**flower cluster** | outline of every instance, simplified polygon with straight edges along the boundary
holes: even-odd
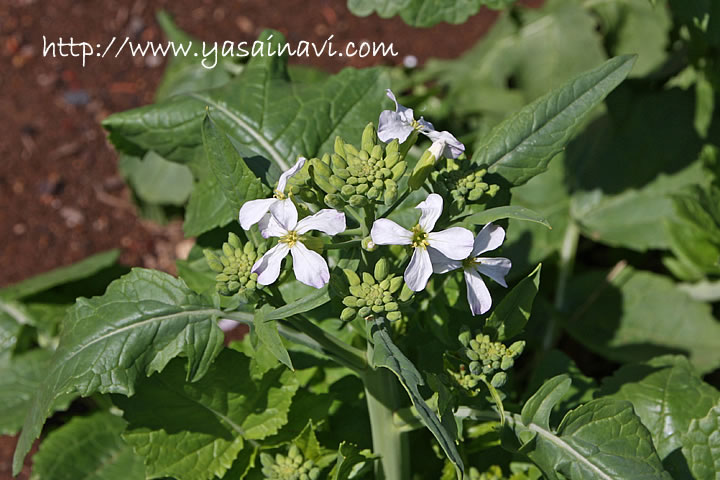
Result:
[[[299,449],[296,445],[291,445],[286,456],[278,453],[274,457],[266,453],[261,453],[260,457],[264,478],[270,480],[318,480],[320,473],[320,469],[314,465],[313,461],[309,459],[305,461],[303,456]]]
[[[257,251],[251,243],[243,245],[239,237],[231,232],[227,242],[222,245],[222,252],[219,256],[207,249],[203,252],[210,268],[217,273],[216,278],[216,289],[219,294],[227,296],[238,294],[244,295],[253,291],[257,285],[257,274],[251,271],[253,265],[259,256],[265,253],[261,246]]]
[[[525,345],[525,341],[516,341],[507,348],[502,342],[493,342],[488,335],[478,334],[473,338],[468,330],[460,334],[459,339],[463,346],[460,353],[463,362],[459,366],[458,371],[451,372],[453,376],[463,388],[472,391],[484,381],[488,381],[494,388],[500,388],[505,384],[507,377],[506,371],[513,367],[515,360],[522,352]]]
[[[447,165],[443,168],[431,173],[432,182],[436,192],[446,198],[450,198],[453,200],[451,204],[453,209],[452,213],[456,214],[462,212],[468,203],[474,203],[482,201],[486,201],[495,196],[499,190],[499,186],[494,184],[489,184],[483,180],[487,172],[487,169],[473,170],[463,168],[455,162],[448,161]]]
[[[326,155],[321,158],[312,160],[312,178],[321,190],[325,192],[324,200],[325,204],[334,208],[341,208],[348,203],[353,207],[362,207],[372,202],[391,204],[396,200],[398,192],[397,182],[405,172],[407,164],[402,158],[397,140],[390,142],[385,148],[378,144],[374,125],[369,123],[363,133],[361,150],[337,137],[335,144],[335,152],[332,156]]]
[[[403,278],[389,274],[389,262],[385,259],[380,259],[375,265],[373,275],[366,272],[362,273],[362,278],[352,271],[345,269],[345,274],[348,280],[350,295],[343,298],[343,304],[347,307],[341,312],[341,321],[349,321],[356,317],[365,318],[371,315],[383,316],[391,321],[399,320],[402,315],[400,311],[401,304],[410,298],[412,292],[406,289],[401,290],[403,283]]]

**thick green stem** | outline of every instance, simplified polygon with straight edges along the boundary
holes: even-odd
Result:
[[[558,311],[563,311],[565,304],[565,296],[568,281],[572,273],[580,234],[579,226],[572,220],[570,220],[566,229],[560,253],[558,277],[556,287],[554,302],[555,309]],[[555,342],[557,334],[557,327],[554,315],[552,316],[543,341],[543,350],[549,350]]]
[[[393,415],[399,404],[400,393],[398,380],[390,370],[383,368],[373,370],[368,368],[363,376],[367,404],[370,418],[374,453],[381,456],[380,461],[375,464],[375,480],[409,480],[411,473],[410,455],[408,433],[402,431],[396,427],[393,421]],[[368,358],[372,358],[373,350],[372,344],[368,342]]]

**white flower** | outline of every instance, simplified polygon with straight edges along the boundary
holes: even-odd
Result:
[[[433,273],[445,273],[456,269],[463,268],[467,289],[467,298],[473,315],[485,314],[490,308],[492,304],[491,296],[480,274],[484,274],[502,286],[507,288],[505,277],[510,270],[512,265],[510,260],[506,258],[496,258],[478,257],[483,253],[497,249],[503,243],[505,236],[504,228],[488,223],[478,234],[474,241],[472,251],[468,257],[461,261],[433,257]]]
[[[279,243],[268,251],[259,259],[254,264],[251,271],[258,274],[257,283],[263,285],[270,285],[279,277],[281,262],[288,253],[292,254],[293,262],[293,269],[297,280],[307,285],[317,288],[324,286],[329,280],[329,270],[326,262],[321,255],[307,248],[301,241],[301,235],[313,230],[320,231],[330,235],[335,235],[344,231],[346,227],[346,223],[344,213],[330,209],[324,209],[298,222],[298,213],[293,203],[281,201],[273,204],[269,207],[271,213],[261,218],[259,227],[264,237],[279,237]]]
[[[243,229],[248,230],[253,225],[259,222],[268,212],[272,206],[279,203],[292,204],[292,200],[285,196],[285,188],[288,180],[303,168],[306,160],[304,157],[299,157],[298,161],[289,169],[281,174],[273,198],[252,200],[244,203],[241,208],[239,214],[239,221]]]
[[[416,130],[426,135],[434,142],[433,147],[437,143],[436,149],[448,158],[456,158],[465,151],[465,146],[447,131],[437,131],[431,123],[422,118],[415,120],[413,110],[399,104],[391,90],[387,89],[387,96],[394,102],[396,107],[395,111],[386,110],[382,112],[379,118],[377,135],[380,140],[386,143],[396,138],[401,143],[405,142],[412,132]],[[440,154],[435,154],[436,159],[440,158]]]
[[[405,282],[411,290],[418,292],[424,289],[433,271],[433,266],[431,258],[450,260],[460,260],[466,258],[471,252],[473,248],[473,235],[469,230],[459,227],[454,227],[438,232],[432,231],[442,212],[443,200],[441,196],[435,193],[428,195],[426,200],[416,206],[422,213],[418,223],[411,231],[407,230],[391,220],[381,219],[375,221],[371,231],[371,239],[377,245],[411,245],[414,249],[411,260],[404,274]]]

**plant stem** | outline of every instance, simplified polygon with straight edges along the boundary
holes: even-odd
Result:
[[[341,242],[326,244],[324,247],[325,250],[338,249],[340,249],[357,245],[361,244],[361,240],[357,239],[355,240],[350,240]]]
[[[355,236],[360,235],[362,234],[362,230],[359,226],[358,228],[347,229],[340,233],[336,235],[340,236]]]
[[[569,222],[564,235],[560,253],[559,266],[559,270],[554,299],[554,307],[559,312],[563,311],[565,306],[565,299],[567,284],[573,269],[580,233],[578,225],[571,219]],[[552,348],[557,336],[556,316],[552,315],[543,341],[543,350],[546,351]]]
[[[402,195],[400,195],[393,204],[377,218],[385,218],[389,215],[408,197],[411,192],[411,188],[407,188]]]
[[[374,453],[378,454],[382,457],[375,465],[375,480],[410,480],[411,468],[408,434],[397,428],[393,421],[394,410],[398,407],[400,396],[398,380],[390,370],[383,368],[377,369],[367,369],[362,377],[364,382],[367,405],[370,418]],[[373,352],[373,345],[368,341],[367,358],[372,358]]]

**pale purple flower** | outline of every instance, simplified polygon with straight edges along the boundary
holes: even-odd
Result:
[[[505,236],[504,228],[488,223],[478,234],[475,239],[472,251],[468,257],[461,261],[433,257],[433,273],[445,273],[456,269],[463,268],[467,289],[467,299],[473,315],[485,314],[491,308],[492,302],[491,295],[480,274],[484,274],[502,286],[507,288],[505,277],[510,270],[512,265],[510,260],[506,258],[497,258],[479,257],[483,253],[497,249],[503,243]]]
[[[443,200],[440,195],[433,193],[416,207],[422,211],[418,224],[409,231],[389,219],[379,219],[374,222],[371,232],[371,239],[375,245],[411,245],[414,250],[411,260],[404,273],[405,282],[411,290],[418,292],[424,289],[433,271],[433,264],[431,258],[450,260],[460,260],[466,258],[471,252],[473,248],[473,233],[463,227],[454,227],[438,232],[432,231],[442,212]]]
[[[298,221],[298,214],[295,205],[291,202],[277,202],[269,207],[270,212],[260,220],[259,225],[261,233],[265,238],[272,237],[279,237],[279,243],[268,251],[259,259],[254,264],[251,271],[258,274],[257,283],[261,285],[269,285],[276,281],[279,275],[282,260],[290,253],[293,259],[293,269],[297,280],[305,284],[316,288],[320,288],[329,282],[329,268],[322,256],[306,247],[302,242],[302,235],[313,230],[320,231],[330,235],[337,235],[345,230],[346,224],[344,213],[331,209],[323,209],[313,215]]]
[[[286,185],[288,180],[302,169],[306,160],[304,157],[299,157],[298,161],[292,167],[281,174],[275,191],[272,198],[252,200],[244,203],[239,212],[239,221],[243,229],[248,230],[253,225],[259,222],[267,214],[272,206],[279,203],[292,204],[292,200],[286,197],[285,192]]]
[[[401,143],[405,142],[410,135],[416,130],[430,138],[433,142],[433,146],[438,145],[438,153],[436,159],[440,158],[439,153],[448,158],[456,158],[464,152],[465,146],[447,131],[437,131],[431,123],[422,118],[415,120],[413,110],[399,104],[391,90],[387,89],[387,95],[395,104],[395,111],[388,110],[382,111],[379,118],[377,135],[380,140],[386,143],[396,138]]]

